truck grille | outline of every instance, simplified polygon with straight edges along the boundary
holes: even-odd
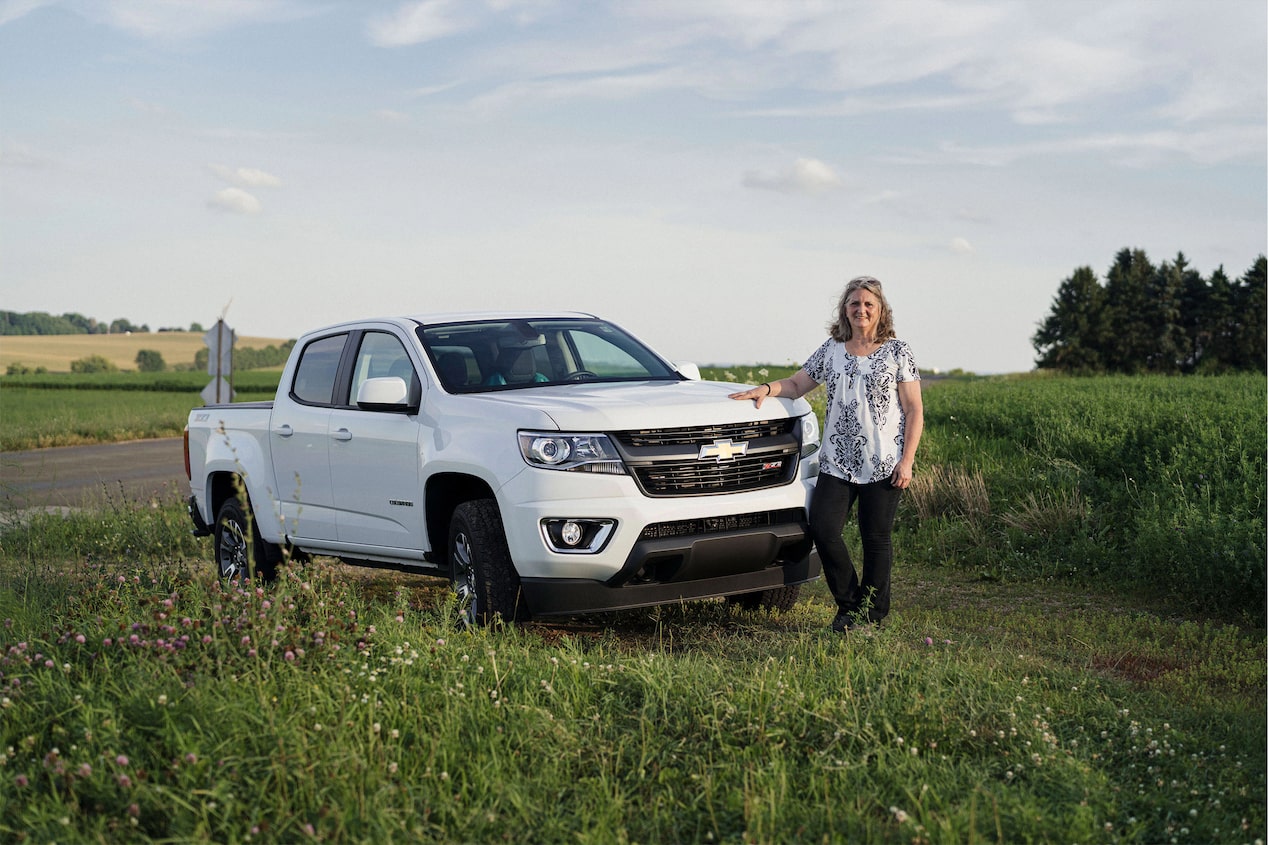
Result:
[[[735,442],[755,440],[766,437],[775,437],[793,432],[797,422],[794,418],[779,420],[688,428],[675,428],[618,432],[615,436],[622,444],[632,448],[663,446],[697,446],[728,438]]]
[[[785,524],[802,524],[806,516],[801,508],[772,511],[683,520],[652,524],[645,527],[640,535],[639,539],[644,540],[699,536],[758,527],[764,527]]]
[[[799,457],[798,422],[795,418],[759,422],[697,427],[617,432],[613,435],[636,481],[646,495],[656,497],[699,496],[759,490],[791,483],[796,474]]]

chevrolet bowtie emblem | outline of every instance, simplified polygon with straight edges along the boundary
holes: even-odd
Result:
[[[746,455],[748,447],[748,442],[734,443],[730,438],[715,441],[711,444],[707,444],[700,447],[698,459],[702,460],[713,458],[719,463],[740,456]]]

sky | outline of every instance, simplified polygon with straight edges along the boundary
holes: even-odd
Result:
[[[901,336],[922,368],[1008,374],[1034,368],[1032,337],[1062,281],[1084,265],[1103,275],[1121,248],[1142,249],[1156,265],[1182,253],[1204,277],[1220,267],[1236,279],[1268,250],[1268,8],[1263,0],[783,1],[768,0],[383,0],[0,0],[0,309],[130,320],[155,330],[226,321],[239,335],[285,338],[350,318],[476,310],[581,310],[618,322],[670,359],[709,364],[799,364],[821,343],[846,280],[865,273],[882,279]]]

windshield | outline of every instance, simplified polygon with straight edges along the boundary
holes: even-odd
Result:
[[[679,380],[683,378],[655,353],[617,327],[598,319],[561,318],[557,319],[508,320],[452,323],[420,327],[417,332],[447,393],[471,393],[590,381],[614,381]]]

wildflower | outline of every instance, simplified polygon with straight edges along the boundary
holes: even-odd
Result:
[[[29,780],[26,775],[20,774],[15,777],[14,781],[16,786],[20,788],[23,788],[29,785]]]

